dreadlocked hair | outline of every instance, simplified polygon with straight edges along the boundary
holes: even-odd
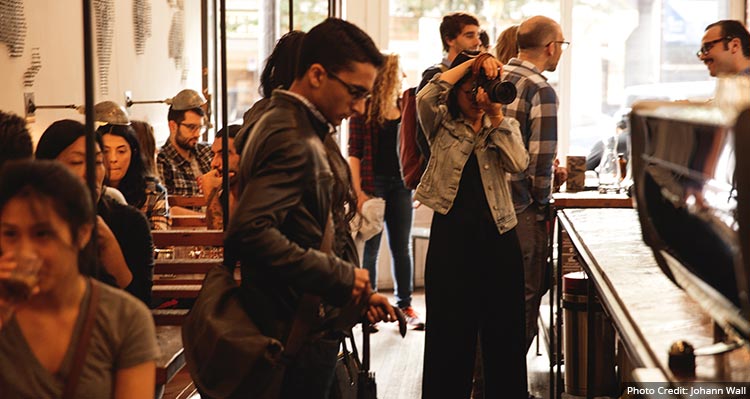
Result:
[[[399,56],[396,54],[389,54],[384,57],[384,64],[380,69],[374,83],[374,87],[371,99],[370,99],[366,122],[381,125],[386,121],[387,113],[396,102],[399,97],[402,79],[402,74],[399,62]]]

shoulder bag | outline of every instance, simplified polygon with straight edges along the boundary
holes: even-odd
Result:
[[[182,327],[182,336],[186,365],[195,384],[203,398],[256,398],[271,399],[279,397],[285,368],[283,359],[292,358],[300,348],[310,328],[309,321],[314,317],[303,313],[310,312],[317,313],[320,298],[310,295],[304,295],[299,305],[285,346],[275,338],[263,334],[258,326],[247,313],[240,298],[240,289],[233,277],[234,265],[217,265],[210,269],[205,278],[201,290]],[[333,225],[329,214],[320,250],[330,253],[333,237]]]

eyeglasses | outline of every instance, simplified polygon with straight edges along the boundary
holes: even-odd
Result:
[[[372,95],[369,90],[363,87],[350,84],[346,82],[332,72],[326,71],[327,74],[335,80],[345,86],[348,92],[351,96],[353,101],[358,101],[364,99],[369,99]]]
[[[206,126],[202,124],[191,124],[179,123],[179,125],[184,126],[192,133],[201,132],[206,128]]]
[[[716,44],[722,41],[729,41],[733,39],[733,37],[731,36],[726,36],[721,38],[703,43],[696,55],[699,58],[703,56],[706,56],[715,45]]]
[[[570,43],[571,42],[565,41],[550,41],[545,47],[550,45],[551,44],[555,43],[559,43],[561,48],[561,50],[565,50],[569,47]]]

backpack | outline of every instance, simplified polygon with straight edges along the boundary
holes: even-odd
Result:
[[[421,152],[417,145],[417,137],[418,123],[416,105],[416,87],[412,87],[403,91],[402,98],[402,113],[401,122],[399,130],[399,156],[404,183],[406,188],[415,189],[418,184],[425,169],[427,161]]]
[[[417,89],[423,88],[437,72],[445,72],[448,68],[441,63],[433,66],[424,71],[422,81],[418,87],[412,87],[404,91],[402,95],[402,113],[401,124],[399,130],[399,157],[403,179],[406,187],[410,189],[416,189],[425,170],[430,156],[429,145],[419,123],[417,115],[416,98]]]

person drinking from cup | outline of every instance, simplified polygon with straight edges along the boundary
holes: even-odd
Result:
[[[36,283],[24,297],[0,296],[0,383],[1,397],[16,398],[146,398],[154,396],[155,378],[155,360],[158,354],[154,324],[148,308],[136,298],[119,289],[109,286],[81,273],[78,266],[86,264],[83,250],[91,239],[96,216],[89,192],[81,180],[58,161],[23,161],[8,162],[0,174],[0,281],[8,282],[20,267],[36,262],[39,267]],[[86,355],[78,362],[76,354],[82,349]]]

